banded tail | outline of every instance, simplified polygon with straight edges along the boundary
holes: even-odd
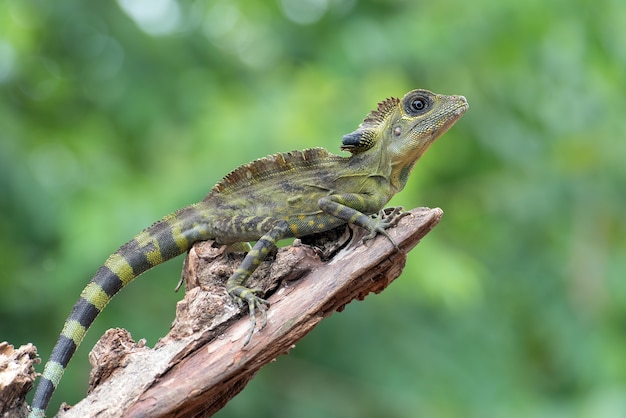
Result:
[[[157,265],[188,251],[194,242],[212,238],[211,223],[208,218],[208,211],[200,209],[200,203],[182,209],[164,218],[143,231],[109,257],[83,290],[65,323],[58,340],[46,365],[34,396],[30,418],[44,417],[46,408],[70,360],[83,339],[87,331],[96,318],[117,292],[142,273]]]

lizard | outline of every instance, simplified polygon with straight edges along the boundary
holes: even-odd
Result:
[[[195,242],[212,239],[218,244],[235,246],[256,241],[226,283],[226,291],[243,308],[248,308],[252,328],[242,345],[247,344],[257,325],[256,313],[262,313],[264,321],[258,328],[264,327],[269,306],[260,289],[246,287],[246,280],[281,239],[306,236],[326,231],[350,223],[366,229],[369,233],[363,238],[363,242],[380,235],[386,236],[393,245],[399,248],[386,231],[406,213],[397,208],[385,216],[383,208],[394,195],[403,189],[416,162],[436,139],[446,132],[469,109],[465,96],[436,94],[421,88],[406,93],[402,98],[391,97],[378,103],[353,132],[343,136],[340,150],[350,152],[348,156],[336,155],[321,147],[270,155],[236,168],[215,185],[204,199],[164,217],[132,238],[108,258],[85,287],[65,322],[38,384],[32,403],[31,418],[44,417],[46,408],[68,364],[88,329],[113,296],[136,277],[153,267],[188,251]]]

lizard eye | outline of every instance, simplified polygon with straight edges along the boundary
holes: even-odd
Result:
[[[405,100],[405,108],[406,112],[412,115],[418,115],[426,112],[430,107],[432,103],[429,97],[422,94],[417,94],[417,95],[410,97]]]
[[[412,110],[416,111],[420,111],[423,110],[426,106],[426,102],[424,99],[420,98],[416,99],[411,102],[411,106]]]

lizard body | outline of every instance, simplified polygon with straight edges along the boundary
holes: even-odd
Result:
[[[381,234],[388,236],[385,229],[393,225],[401,214],[395,210],[390,217],[376,216],[395,193],[402,190],[415,163],[431,144],[454,124],[469,107],[464,97],[438,95],[425,90],[412,90],[401,99],[391,98],[379,103],[377,109],[371,111],[355,131],[343,137],[342,150],[350,151],[351,155],[346,157],[332,154],[321,147],[272,155],[241,166],[223,178],[203,200],[167,216],[141,232],[108,258],[84,289],[66,321],[41,378],[34,397],[30,417],[43,417],[50,399],[69,361],[96,317],[116,293],[136,277],[153,267],[188,251],[195,242],[211,239],[225,245],[257,241],[227,282],[227,291],[239,304],[248,306],[252,324],[246,345],[256,325],[256,311],[264,315],[269,303],[260,297],[262,290],[246,288],[245,281],[280,239],[304,236],[329,230],[346,223],[358,225],[370,231],[367,240]]]

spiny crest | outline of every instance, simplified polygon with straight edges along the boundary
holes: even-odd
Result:
[[[277,174],[316,164],[320,161],[329,157],[338,158],[342,157],[329,153],[325,148],[309,148],[311,149],[298,150],[282,153],[273,154],[253,161],[237,168],[228,174],[219,182],[213,187],[207,197],[230,189],[237,188],[255,183],[264,178]]]
[[[379,102],[376,109],[371,111],[365,118],[363,122],[359,127],[374,127],[384,122],[387,117],[400,103],[400,99],[394,97],[390,97],[383,101]]]
[[[398,98],[392,97],[380,102],[379,101],[377,108],[369,113],[355,131],[343,136],[341,149],[356,154],[368,150],[375,144],[377,135],[377,129],[387,118],[400,103]]]

